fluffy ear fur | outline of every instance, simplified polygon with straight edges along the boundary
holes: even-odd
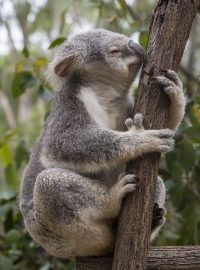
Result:
[[[77,67],[79,60],[80,57],[77,55],[69,55],[65,57],[55,65],[54,70],[57,76],[58,75],[60,77],[65,77],[67,76]]]
[[[54,61],[53,60],[54,71],[57,76],[62,77],[66,77],[70,75],[75,69],[80,68],[82,67],[84,54],[85,45],[84,43],[76,42],[73,44],[67,41],[62,45],[60,47],[57,52],[57,54]]]

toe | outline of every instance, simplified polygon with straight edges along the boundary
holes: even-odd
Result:
[[[125,124],[128,130],[129,130],[134,127],[134,123],[132,119],[131,118],[127,118],[125,121]]]

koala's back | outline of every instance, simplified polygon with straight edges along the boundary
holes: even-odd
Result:
[[[39,140],[34,147],[29,161],[25,169],[22,180],[20,194],[20,208],[23,215],[26,215],[27,212],[33,208],[33,193],[36,179],[39,173],[44,170],[44,167],[41,162],[40,159],[41,141]]]

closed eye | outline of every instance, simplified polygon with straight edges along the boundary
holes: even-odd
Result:
[[[111,51],[110,52],[114,54],[115,53],[120,53],[120,51],[116,49]]]
[[[112,47],[111,49],[110,47],[110,51],[109,49],[110,53],[114,54],[119,53],[121,53],[120,49],[116,47]]]

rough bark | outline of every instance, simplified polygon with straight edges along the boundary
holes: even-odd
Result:
[[[187,270],[195,270],[200,269],[200,246],[187,246],[179,247],[173,246],[175,247],[151,247],[149,252],[147,266],[147,270]],[[112,266],[112,257],[94,257],[92,258],[80,258],[77,263],[77,269],[82,270],[111,270]]]
[[[151,79],[160,74],[163,69],[172,69],[176,71],[178,69],[185,46],[189,36],[193,21],[200,5],[200,0],[160,0],[153,13],[149,33],[149,41],[147,51],[147,56],[142,71],[134,109],[134,113],[139,112],[143,114],[145,119],[145,127],[157,129],[165,127],[169,108],[169,102],[168,98],[164,93]],[[147,265],[147,257],[149,246],[149,240],[152,216],[152,212],[154,199],[155,181],[158,169],[160,155],[155,153],[144,156],[134,162],[130,162],[127,167],[128,172],[133,172],[140,178],[140,189],[132,195],[127,196],[124,202],[120,216],[115,250],[112,270],[127,270],[146,269]]]

